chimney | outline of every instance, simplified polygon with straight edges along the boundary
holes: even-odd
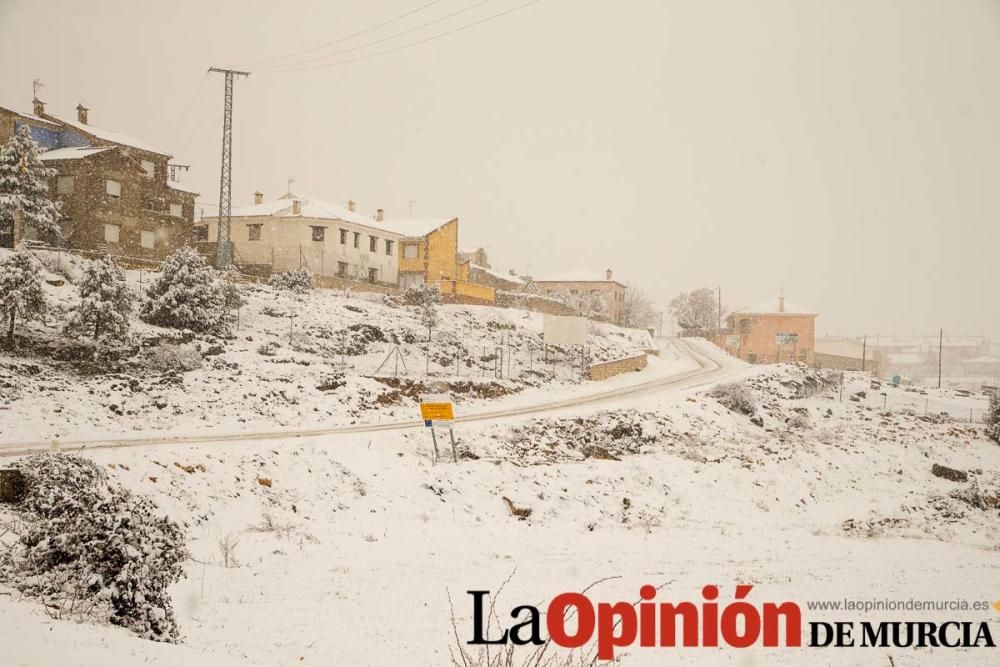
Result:
[[[257,192],[254,192],[254,205],[259,205],[263,203],[263,193],[259,191],[255,191]]]
[[[611,269],[607,269],[606,272],[606,279],[610,281],[611,279],[612,281],[612,271]]]
[[[348,200],[347,205],[347,207],[349,211],[353,212],[355,211],[356,203],[352,200]]]
[[[784,313],[785,309],[784,296],[782,295],[783,296],[779,296],[778,305],[778,312],[780,313]]]
[[[45,109],[45,103],[35,97],[33,100],[33,114],[36,116],[43,116]]]
[[[384,219],[384,210],[380,208],[376,211],[375,221],[383,221]]]
[[[78,115],[78,121],[83,124],[88,124],[88,113],[89,109],[83,106],[80,102],[76,108]]]
[[[292,205],[292,215],[301,215],[301,200],[293,200]]]

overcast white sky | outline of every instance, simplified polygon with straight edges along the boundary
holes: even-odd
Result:
[[[405,217],[412,199],[415,217],[460,216],[462,246],[487,246],[494,267],[538,274],[581,268],[612,270],[664,302],[680,290],[721,285],[726,305],[745,306],[778,294],[820,312],[819,333],[929,333],[938,330],[991,335],[1000,343],[1000,3],[986,0],[855,0],[839,1],[544,0],[497,20],[396,53],[308,71],[269,74],[260,66],[236,88],[234,206],[248,203],[255,188],[276,196],[294,176],[294,191]],[[0,0],[0,105],[29,111],[32,79],[41,78],[50,113],[72,116],[79,100],[91,107],[90,122],[161,145],[193,168],[183,183],[217,203],[222,101],[222,77],[204,73],[210,65],[242,65],[328,43],[421,6],[429,0],[251,0],[154,2],[131,0]],[[385,28],[290,60],[309,59],[371,42],[478,3],[450,20],[301,68],[370,54],[441,32],[521,4],[525,0],[442,0]]]

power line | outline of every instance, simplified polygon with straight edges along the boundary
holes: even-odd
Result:
[[[412,15],[441,2],[441,0],[432,0],[432,1],[382,22],[364,29],[317,46],[284,55],[267,58],[257,61],[243,64],[244,67],[250,67],[307,54],[329,47],[368,33]]]
[[[376,40],[353,47],[315,57],[297,61],[263,67],[257,69],[266,71],[273,70],[326,60],[335,56],[353,52],[388,41],[404,35],[409,34],[449,19],[485,4],[491,0],[479,0],[479,1],[438,18]]]
[[[331,63],[301,68],[265,71],[264,74],[276,74],[321,69],[359,61],[396,52],[416,46],[478,26],[541,2],[543,0],[530,0],[504,11],[488,16],[468,24],[463,25],[450,30],[439,33],[420,40],[389,49],[353,58],[337,61]]]
[[[173,141],[179,131],[183,125],[194,104],[201,92],[208,78],[207,73],[202,79],[195,93],[181,117],[179,122],[170,136],[167,143],[167,147],[173,147]]]
[[[178,152],[178,155],[183,155],[186,150],[198,133],[201,127],[212,108],[212,104],[209,102],[206,106],[204,111],[195,126],[194,129],[183,146]]]

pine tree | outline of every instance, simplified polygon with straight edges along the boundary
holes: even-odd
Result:
[[[14,335],[16,320],[19,316],[22,320],[37,317],[45,311],[46,305],[45,293],[41,283],[39,262],[29,253],[24,251],[17,251],[0,260],[0,314],[7,327],[7,338],[12,344]]]
[[[182,247],[169,256],[163,264],[161,276],[150,285],[146,292],[147,299],[141,309],[141,318],[150,323],[173,328],[184,328],[200,332],[216,332],[224,326],[225,306],[224,290],[217,279],[215,272],[193,248]]]
[[[1000,390],[991,395],[989,403],[984,420],[987,426],[986,430],[988,437],[1000,444]]]
[[[127,336],[129,329],[129,315],[132,309],[134,298],[132,292],[127,286],[124,272],[111,257],[105,256],[91,262],[84,271],[82,279],[78,287],[80,302],[73,312],[67,328],[69,332],[90,335],[96,340],[102,339],[121,340]]]
[[[20,208],[22,225],[35,230],[41,239],[58,240],[62,237],[59,221],[60,217],[59,204],[49,198],[48,180],[57,173],[55,169],[47,168],[40,158],[40,147],[31,137],[29,127],[23,124],[6,145],[0,148],[0,229],[13,230],[15,213]]]

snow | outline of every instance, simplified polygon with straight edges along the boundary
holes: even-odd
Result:
[[[611,412],[575,407],[551,420],[533,418],[455,427],[459,445],[482,458],[430,464],[431,439],[425,430],[303,438],[290,442],[247,441],[107,450],[89,453],[116,481],[153,498],[170,517],[189,522],[194,558],[172,593],[185,643],[174,646],[139,641],[123,630],[51,620],[33,602],[0,593],[0,640],[13,664],[58,663],[71,653],[75,664],[288,664],[447,665],[454,641],[448,595],[453,599],[456,629],[464,641],[471,634],[471,607],[466,590],[495,590],[515,570],[496,610],[502,616],[516,604],[538,604],[611,575],[591,593],[596,600],[633,600],[640,584],[664,585],[660,600],[696,600],[703,584],[754,583],[754,601],[796,600],[806,620],[844,620],[835,614],[805,611],[807,599],[982,599],[997,571],[995,546],[1000,540],[994,514],[972,508],[949,495],[964,486],[929,475],[932,462],[974,472],[984,485],[999,483],[1000,449],[959,421],[925,421],[904,412],[905,390],[890,390],[889,413],[882,414],[880,395],[854,403],[845,397],[869,386],[860,374],[849,374],[843,403],[834,389],[798,400],[784,384],[801,378],[802,371],[787,367],[741,369],[771,407],[763,429],[724,409],[700,389],[651,394]],[[644,430],[656,427],[657,440],[618,461],[583,458],[569,450],[552,462],[526,466],[510,434],[530,424],[541,436],[534,449],[564,451],[558,418],[591,419],[599,432],[633,413]],[[622,665],[823,664],[834,656],[785,650],[662,650],[630,648]],[[897,667],[931,664],[980,665],[984,650],[889,649]],[[837,665],[882,664],[886,651],[838,651]],[[238,567],[222,567],[218,540],[236,534]],[[781,423],[781,413],[807,409],[811,425],[803,431]],[[533,510],[527,522],[510,517],[500,496]],[[979,620],[970,614],[930,612],[918,620]],[[940,401],[969,401],[941,393]]]
[[[758,314],[783,315],[798,315],[802,314],[813,315],[817,314],[815,310],[795,305],[785,301],[782,309],[779,298],[774,298],[749,307],[736,309],[733,313]]]
[[[540,278],[533,279],[535,283],[554,282],[599,282],[603,283],[610,282],[619,282],[613,278],[609,280],[604,272],[596,272],[585,270],[572,270],[566,272],[555,274]]]
[[[115,147],[68,147],[51,150],[40,154],[40,159],[44,161],[61,160],[72,160],[85,158],[111,150],[115,150]]]
[[[377,228],[386,230],[408,238],[418,238],[426,236],[432,232],[453,221],[457,220],[457,218],[439,218],[437,219],[400,219],[379,221],[374,223]]]
[[[78,121],[64,119],[53,116],[58,122],[76,129],[96,137],[102,140],[156,154],[171,157],[169,153],[144,142],[114,131]]]
[[[494,270],[490,268],[480,266],[475,264],[471,264],[471,269],[477,270],[504,281],[522,285],[526,283],[520,277],[499,271]]]

